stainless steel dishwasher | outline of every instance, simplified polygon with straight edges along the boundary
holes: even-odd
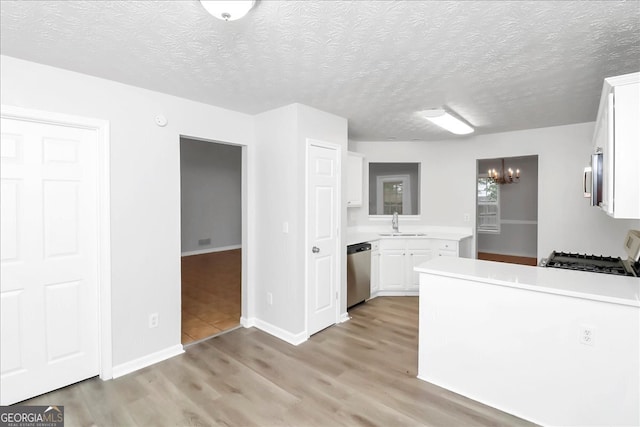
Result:
[[[371,254],[371,244],[367,243],[361,243],[347,246],[347,308],[351,307],[366,300],[370,297]]]

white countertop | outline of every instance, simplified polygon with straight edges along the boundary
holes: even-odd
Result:
[[[437,257],[414,268],[417,272],[470,280],[491,284],[506,286],[530,290],[631,306],[640,307],[640,278],[615,276],[607,274],[592,273],[551,268],[537,267],[503,263],[464,258],[442,257]]]
[[[374,241],[384,239],[437,239],[458,241],[472,237],[472,234],[464,232],[450,231],[446,231],[438,230],[432,231],[428,230],[406,231],[408,233],[422,233],[425,235],[415,236],[381,236],[380,233],[391,233],[391,231],[347,231],[347,245]]]

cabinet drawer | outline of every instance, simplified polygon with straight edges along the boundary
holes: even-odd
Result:
[[[380,250],[397,249],[405,249],[406,247],[406,240],[404,239],[384,239],[380,241]]]
[[[452,251],[456,252],[458,249],[458,242],[454,241],[446,240],[434,240],[434,248],[439,250],[448,251]]]
[[[438,256],[444,256],[453,257],[457,257],[457,253],[456,251],[444,250],[438,250],[437,253]]]
[[[371,249],[372,251],[376,251],[379,250],[379,241],[375,240],[377,241],[368,242],[371,244]]]
[[[419,239],[406,239],[406,248],[410,250],[413,249],[418,249],[427,250],[431,248],[431,244],[430,240],[426,239],[422,239],[418,238]]]

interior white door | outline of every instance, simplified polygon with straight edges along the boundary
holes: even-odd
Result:
[[[97,179],[97,131],[15,119],[1,118],[1,245],[0,310],[1,314],[0,405],[11,404],[96,375],[99,371],[98,298]]]
[[[340,152],[338,148],[318,143],[310,142],[308,149],[308,167],[307,210],[308,220],[307,241],[309,245],[307,257],[308,272],[307,283],[307,331],[310,335],[336,323],[337,317],[337,286],[339,274],[338,238],[340,189],[339,184],[339,156]]]

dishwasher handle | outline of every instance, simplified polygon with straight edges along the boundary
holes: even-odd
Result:
[[[370,251],[371,249],[371,244],[369,243],[358,243],[360,244],[356,244],[347,246],[347,255],[349,255],[354,254],[359,252]]]

